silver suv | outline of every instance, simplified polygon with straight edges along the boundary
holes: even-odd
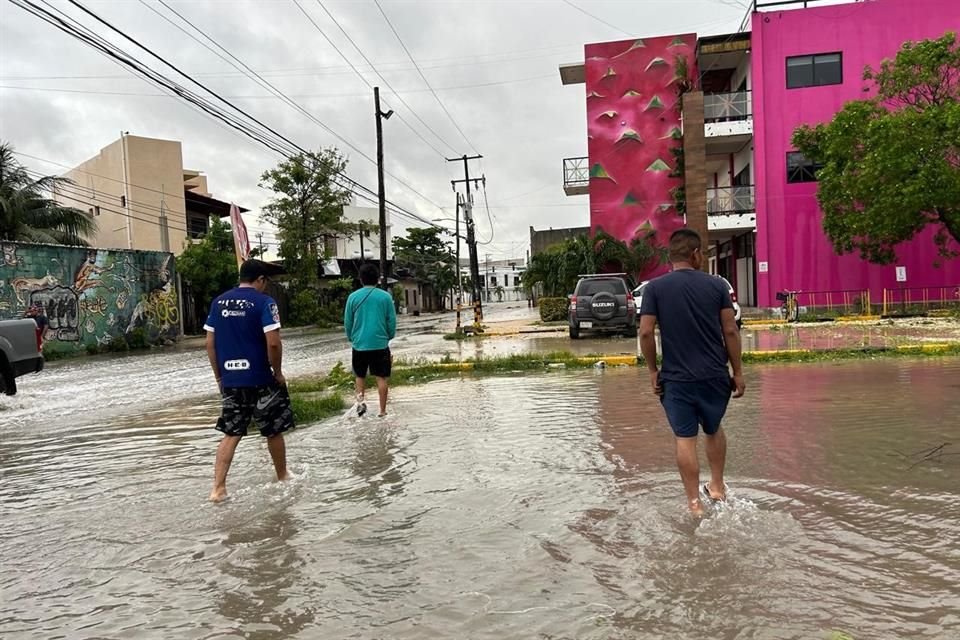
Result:
[[[578,339],[583,330],[617,332],[629,337],[635,337],[637,332],[637,319],[634,299],[624,278],[625,274],[582,275],[573,293],[570,297],[569,322],[569,334],[571,339]]]

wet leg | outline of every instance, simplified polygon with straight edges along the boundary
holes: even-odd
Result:
[[[724,473],[726,454],[726,440],[725,433],[721,427],[714,435],[706,435],[706,452],[711,472],[711,479],[708,487],[711,498],[718,500],[726,500],[724,477]]]
[[[214,485],[209,499],[214,502],[219,502],[223,500],[227,497],[226,484],[226,478],[236,449],[242,437],[238,436],[233,436],[225,435],[218,446],[216,456]]]
[[[676,437],[676,450],[677,462],[687,499],[689,509],[695,515],[703,515],[703,507],[699,495],[699,464],[697,452],[697,437]]]
[[[388,396],[388,378],[376,377],[377,383],[379,399],[379,409],[380,407],[379,416],[386,416],[386,408]]]
[[[268,438],[268,447],[273,463],[279,481],[286,481],[289,477],[286,467],[285,443],[283,434],[281,433]]]

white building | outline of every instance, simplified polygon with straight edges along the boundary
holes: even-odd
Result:
[[[377,208],[348,205],[343,208],[343,221],[353,224],[359,224],[364,231],[349,238],[345,237],[339,237],[331,240],[330,248],[333,252],[330,258],[349,259],[360,259],[362,255],[368,260],[379,260],[380,254],[380,235],[378,231],[379,212]],[[392,228],[390,212],[386,211],[386,228],[387,260],[393,260],[392,235]]]

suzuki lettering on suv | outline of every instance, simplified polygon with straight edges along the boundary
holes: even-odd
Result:
[[[579,339],[581,331],[598,331],[619,332],[626,336],[636,336],[637,321],[634,299],[624,279],[624,274],[582,276],[577,285],[574,294],[570,296],[569,325],[569,334],[572,339]]]

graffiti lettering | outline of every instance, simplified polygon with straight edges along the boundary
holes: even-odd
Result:
[[[77,294],[71,289],[60,286],[37,290],[30,293],[30,305],[38,304],[42,307],[49,323],[49,330],[56,335],[57,339],[63,341],[76,341],[80,340],[79,325],[79,307]]]
[[[94,298],[85,298],[80,301],[80,309],[85,312],[98,315],[105,315],[107,308],[107,301],[102,297],[98,297]]]

